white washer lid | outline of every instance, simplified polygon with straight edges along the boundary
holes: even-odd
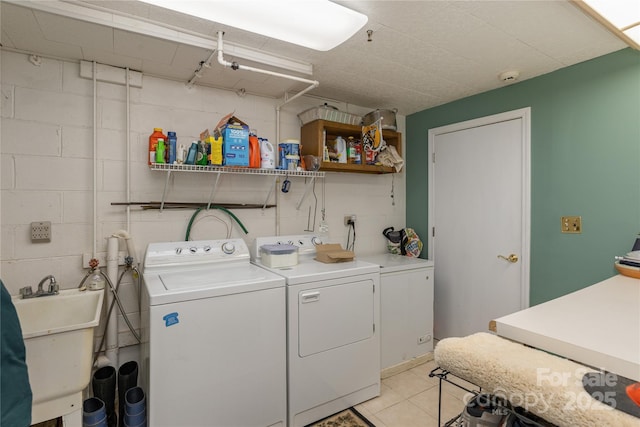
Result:
[[[143,275],[145,284],[148,291],[151,305],[155,305],[228,295],[274,288],[284,286],[285,282],[282,277],[248,263],[243,263],[228,267],[208,267],[196,269],[186,269],[182,270],[177,268],[166,270],[147,272]]]

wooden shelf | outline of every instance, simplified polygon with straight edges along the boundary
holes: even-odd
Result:
[[[324,150],[324,143],[333,144],[333,142],[338,136],[342,136],[346,140],[350,135],[360,140],[362,136],[362,130],[361,126],[340,123],[322,120],[316,120],[303,125],[301,132],[302,155],[314,155],[322,159]],[[354,164],[331,162],[326,162],[322,161],[320,171],[329,171],[359,173],[370,173],[379,174],[396,172],[394,168],[380,165]],[[401,133],[389,130],[383,130],[383,137],[387,145],[394,146],[401,157],[402,155],[402,142]]]

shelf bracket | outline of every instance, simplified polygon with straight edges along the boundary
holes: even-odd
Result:
[[[168,170],[167,173],[165,181],[165,185],[162,198],[161,201],[160,208],[160,212],[163,212],[164,204],[166,196],[168,189],[169,179],[170,181],[171,170]]]
[[[300,209],[301,205],[307,196],[313,185],[315,181],[315,176],[313,176],[307,184],[306,187],[305,191],[298,203],[296,207],[296,211]]]
[[[209,197],[209,201],[207,205],[207,210],[209,210],[213,201],[214,196],[217,190],[218,185],[221,174],[219,171],[216,174],[216,178]]]
[[[265,210],[267,205],[268,201],[273,193],[276,187],[278,180],[279,176],[278,178],[277,174],[274,178],[273,184],[271,186],[264,203],[262,210]]]

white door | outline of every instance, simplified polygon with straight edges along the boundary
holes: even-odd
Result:
[[[476,332],[487,331],[490,320],[528,307],[529,298],[529,216],[530,184],[529,171],[530,109],[528,108],[429,130],[429,150],[432,160],[429,177],[429,221],[433,228],[429,238],[432,257],[435,263],[434,334],[439,339],[454,336],[465,336]]]

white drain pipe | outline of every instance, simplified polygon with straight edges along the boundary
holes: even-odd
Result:
[[[104,332],[106,335],[106,348],[105,355],[109,360],[111,365],[117,368],[119,367],[118,358],[119,353],[118,334],[118,327],[117,310],[113,309],[109,317],[107,330]],[[114,287],[118,280],[118,260],[119,238],[114,236],[108,237],[107,250],[107,275]],[[111,307],[114,299],[113,290],[110,286],[106,286],[106,307]]]
[[[218,30],[217,35],[218,47],[217,45],[218,63],[225,67],[229,67],[235,70],[243,70],[255,72],[274,76],[309,84],[310,86],[288,99],[285,96],[285,101],[276,107],[276,136],[275,147],[277,148],[280,141],[280,111],[281,107],[306,93],[311,90],[319,86],[319,81],[307,79],[299,77],[267,70],[239,64],[236,62],[229,62],[224,59],[223,32]],[[280,234],[280,216],[278,204],[279,195],[276,187],[275,198],[275,207],[276,211],[275,218],[275,225],[276,235]]]

